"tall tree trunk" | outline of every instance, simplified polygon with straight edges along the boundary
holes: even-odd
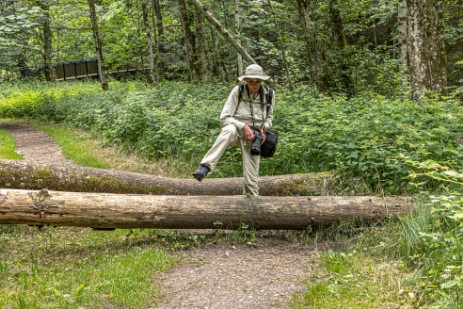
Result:
[[[304,33],[305,45],[306,43],[307,60],[310,72],[310,77],[319,90],[323,91],[329,88],[329,83],[326,79],[323,70],[322,63],[324,63],[323,55],[322,55],[318,40],[318,35],[316,27],[316,22],[314,14],[317,0],[297,0],[297,4],[299,17]]]
[[[95,0],[87,0],[89,7],[93,33],[94,40],[97,58],[97,62],[98,72],[99,77],[102,88],[105,91],[109,90],[109,86],[107,80],[103,67],[104,67],[104,62],[102,48],[102,43],[99,34],[97,18],[95,8]]]
[[[149,21],[147,4],[147,0],[142,0],[142,14],[143,20],[145,27],[146,38],[148,51],[149,69],[148,80],[152,86],[155,82],[159,82],[159,78],[156,65],[155,58],[153,51],[153,45],[151,37],[151,33]]]
[[[112,228],[181,228],[232,229],[240,228],[244,224],[256,229],[301,229],[339,223],[340,221],[356,219],[362,223],[410,213],[413,203],[411,198],[397,197],[349,196],[299,197],[196,196],[121,195],[104,193],[63,192],[43,190],[39,191],[13,190],[0,189],[0,224],[23,224]]]
[[[242,46],[236,40],[224,26],[215,18],[211,12],[207,10],[199,0],[193,0],[196,6],[204,12],[205,16],[208,20],[224,38],[228,40],[247,61],[253,63],[257,63]]]
[[[193,50],[192,45],[190,40],[191,38],[190,24],[189,19],[187,13],[187,9],[186,5],[185,0],[178,0],[180,19],[182,27],[183,37],[185,49],[186,57],[186,61],[188,65],[189,71],[189,78],[191,81],[195,81],[195,73],[193,57]]]
[[[163,21],[162,17],[160,4],[159,0],[152,0],[153,12],[154,12],[153,17],[155,17],[156,23],[155,21],[158,37],[162,37],[163,33]]]
[[[48,0],[42,0],[39,4],[44,15],[43,28],[43,53],[45,73],[45,77],[47,81],[53,81],[52,58],[52,34],[50,26],[50,12],[49,14],[50,6]]]
[[[163,50],[163,43],[162,45],[163,37],[163,24],[160,4],[158,0],[152,0],[152,6],[153,26],[154,40],[155,58],[156,62],[155,63],[157,72],[158,80],[159,83],[160,74],[159,69],[160,68],[159,64],[161,53]]]
[[[198,76],[199,80],[207,80],[207,69],[206,48],[207,46],[203,22],[203,15],[202,11],[196,8],[195,20],[196,24],[196,39],[197,63],[196,67],[197,67]]]
[[[286,49],[283,42],[281,34],[276,17],[276,14],[273,7],[271,0],[267,0],[268,4],[270,8],[270,11],[272,15],[274,20],[274,24],[278,37],[278,46],[280,50],[280,53],[283,65],[285,69],[286,77],[289,84],[289,88],[293,90],[293,86],[291,76],[290,76],[288,64],[286,58],[286,53],[285,49]]]
[[[224,83],[228,82],[228,80],[224,62],[222,58],[222,57],[219,44],[219,39],[217,35],[216,30],[211,27],[209,27],[211,34],[211,35],[213,42],[213,48],[214,56],[212,60],[213,60],[214,66],[214,71],[219,77],[219,78],[223,84]]]
[[[338,46],[339,53],[338,60],[340,64],[339,68],[340,72],[341,89],[347,93],[350,96],[354,94],[354,87],[352,79],[350,73],[350,69],[347,63],[347,55],[346,53],[347,41],[341,16],[341,13],[338,6],[339,2],[338,0],[329,0],[329,7],[330,17],[332,25],[332,29]]]
[[[408,36],[408,31],[407,4],[407,0],[399,0],[398,5],[398,43],[400,51],[399,58],[400,71],[406,78],[405,72],[409,65],[408,54],[408,42],[407,44]]]
[[[235,24],[236,40],[239,45],[241,45],[241,26],[240,17],[239,0],[235,0],[234,2],[235,6],[234,5],[235,17]],[[244,73],[243,59],[240,53],[237,53],[237,64],[238,76],[242,76]]]
[[[443,35],[444,25],[444,18],[443,14],[444,0],[407,0],[407,18],[408,26],[407,37],[408,71],[410,75],[412,99],[420,101],[427,91],[438,92],[445,95],[447,92],[446,88],[447,82],[447,62]]]

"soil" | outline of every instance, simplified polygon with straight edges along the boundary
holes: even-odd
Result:
[[[152,308],[288,308],[292,295],[303,293],[306,287],[304,283],[313,273],[313,269],[317,263],[318,249],[310,246],[293,245],[279,237],[268,237],[268,232],[256,232],[256,242],[244,244],[208,244],[182,251],[175,252],[179,260],[175,268],[167,272],[162,273],[155,279],[164,295],[163,302]],[[59,148],[47,134],[21,123],[0,123],[0,129],[8,131],[17,139],[17,152],[24,156],[24,160],[38,164],[62,165],[75,165],[72,161],[66,159]],[[184,232],[197,235],[211,233],[207,230],[189,230]]]

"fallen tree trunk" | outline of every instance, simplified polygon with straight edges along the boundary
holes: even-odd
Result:
[[[228,196],[164,196],[142,195],[123,195],[104,193],[82,193],[47,191],[14,190],[0,189],[0,224],[22,224],[64,226],[130,228],[174,228],[178,229],[189,228],[238,228],[244,224],[257,229],[304,229],[310,226],[326,225],[355,218],[367,221],[403,214],[410,212],[413,200],[405,197],[330,196],[318,197],[266,197]]]
[[[84,167],[75,165],[67,166],[36,165],[22,161],[1,161],[0,166],[0,188],[29,189],[41,189],[46,188],[50,190],[80,192],[101,192],[110,193],[172,195],[242,195],[242,185],[243,179],[239,177],[233,178],[208,178],[200,182],[194,179],[176,179],[143,174]],[[260,177],[260,195],[327,195],[332,187],[333,177],[328,173],[315,173],[311,174],[302,174]]]

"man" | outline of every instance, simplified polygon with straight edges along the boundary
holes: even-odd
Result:
[[[261,143],[264,143],[267,131],[272,125],[274,101],[274,95],[269,96],[269,88],[262,86],[263,81],[267,81],[270,77],[265,74],[261,66],[255,64],[247,66],[245,74],[237,79],[240,81],[245,80],[246,83],[244,89],[237,86],[232,90],[224,106],[220,116],[220,121],[222,125],[222,130],[212,147],[203,158],[199,167],[192,175],[199,181],[206,177],[210,170],[213,170],[229,145],[234,145],[240,148],[242,154],[244,179],[243,190],[243,195],[259,195],[258,179],[259,177],[260,155],[251,155],[251,145],[259,131],[261,135]],[[273,101],[269,109],[262,105],[262,97],[267,104],[269,97]]]

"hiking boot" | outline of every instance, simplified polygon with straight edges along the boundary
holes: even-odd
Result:
[[[192,174],[194,178],[195,178],[199,181],[202,181],[203,178],[207,176],[207,175],[210,170],[207,166],[201,164],[196,171]]]

